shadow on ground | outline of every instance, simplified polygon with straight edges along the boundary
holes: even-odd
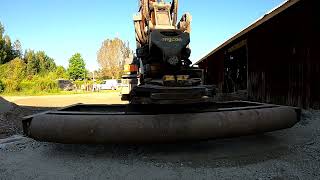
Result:
[[[42,153],[45,155],[52,157],[56,156],[68,158],[81,157],[90,157],[100,159],[116,159],[128,163],[136,161],[140,161],[149,162],[153,164],[165,165],[171,164],[175,166],[178,164],[182,166],[199,167],[199,166],[212,167],[225,167],[242,166],[279,158],[281,156],[290,154],[290,150],[286,144],[282,145],[281,140],[270,134],[266,134],[264,135],[243,137],[232,139],[225,139],[209,141],[193,142],[188,142],[173,144],[160,144],[138,145],[75,145],[49,144]]]

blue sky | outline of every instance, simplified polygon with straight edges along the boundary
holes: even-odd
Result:
[[[134,30],[132,20],[133,15],[137,10],[138,0],[127,0],[123,1],[117,0],[24,0],[1,0],[0,13],[0,21],[6,27],[6,32],[13,40],[18,39],[22,42],[23,49],[45,50],[49,56],[54,58],[57,64],[67,67],[68,60],[73,54],[77,52],[81,53],[86,61],[87,67],[90,70],[99,69],[95,55],[104,39],[117,37],[130,42],[131,49],[135,49],[135,41]],[[250,24],[270,10],[282,3],[285,0],[180,0],[179,18],[185,12],[190,12],[193,17],[191,39],[191,43],[192,53],[191,60],[195,62],[223,42]]]

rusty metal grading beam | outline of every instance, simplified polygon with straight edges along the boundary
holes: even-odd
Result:
[[[177,110],[177,115],[170,112],[162,113],[158,114],[154,112],[137,112],[128,110],[124,105],[115,106],[79,105],[73,106],[57,111],[52,111],[28,117],[23,121],[24,131],[26,135],[37,140],[43,141],[72,144],[95,144],[118,143],[163,143],[194,140],[205,140],[209,139],[233,137],[255,134],[273,131],[292,127],[299,121],[300,111],[291,107],[250,103],[246,106],[232,108],[230,103],[217,104],[212,107],[202,108],[199,112],[193,111],[195,107],[188,113]]]

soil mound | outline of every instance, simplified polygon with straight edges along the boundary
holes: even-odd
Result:
[[[47,108],[27,107],[22,107],[8,101],[1,97],[0,98],[0,139],[9,137],[13,135],[22,134],[22,122],[23,117],[33,114],[48,110]]]
[[[1,96],[0,98],[0,113],[4,113],[8,112],[12,110],[16,107],[18,106],[13,103],[9,102],[3,98]]]
[[[8,101],[1,97],[0,98],[0,139],[17,133],[21,132],[22,128],[21,123],[21,118],[24,113],[23,112],[21,108],[17,105]]]

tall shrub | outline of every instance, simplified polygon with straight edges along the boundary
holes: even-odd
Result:
[[[1,72],[0,77],[5,85],[6,89],[6,92],[11,92],[18,91],[20,90],[20,86],[19,86],[21,82],[25,77],[26,67],[26,63],[25,65],[24,61],[19,58],[15,58],[15,59],[3,65],[2,64],[0,68]]]

